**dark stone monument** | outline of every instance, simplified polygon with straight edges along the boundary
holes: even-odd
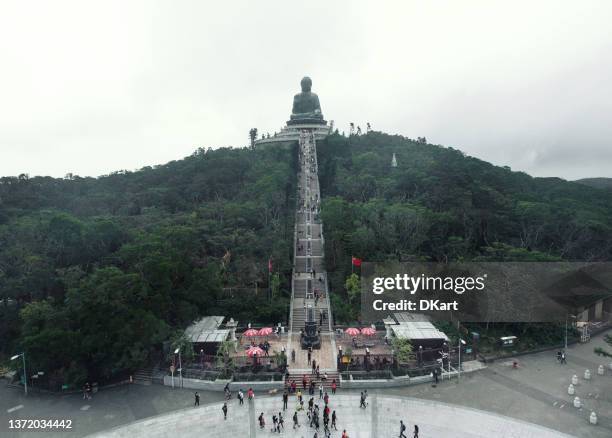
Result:
[[[308,77],[304,77],[301,81],[301,86],[302,92],[294,96],[292,112],[290,119],[286,125],[307,124],[316,124],[325,125],[327,122],[323,119],[319,99],[315,93],[311,92],[312,80]]]
[[[315,319],[313,306],[309,305],[306,309],[306,313],[305,330],[301,338],[301,347],[304,349],[308,349],[310,346],[314,349],[319,349],[321,346],[321,340],[319,335],[317,331],[317,324]]]

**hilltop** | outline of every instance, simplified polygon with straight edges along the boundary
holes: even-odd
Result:
[[[612,190],[612,178],[598,177],[600,178],[584,178],[575,181],[578,183],[580,183],[591,187]]]

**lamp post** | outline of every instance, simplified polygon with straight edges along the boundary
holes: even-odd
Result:
[[[11,356],[11,361],[18,359],[20,357],[22,357],[23,361],[23,366],[24,386],[24,391],[26,396],[28,394],[27,377],[26,365],[25,352],[21,353],[12,357]]]
[[[175,351],[175,352],[173,353],[178,354],[179,360],[179,374],[180,386],[182,389],[183,385],[182,366],[181,356],[180,347],[178,347]]]
[[[572,315],[566,314],[565,327],[565,344],[564,342],[565,348],[563,349],[567,350],[568,346],[568,317],[570,317],[573,319],[577,319],[577,317],[576,315]]]
[[[459,362],[458,369],[458,381],[459,381],[461,369],[461,353],[462,345],[465,345],[466,343],[463,339],[459,338],[459,342],[458,347],[459,348],[458,357]]]

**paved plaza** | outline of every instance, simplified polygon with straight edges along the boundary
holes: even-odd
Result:
[[[487,416],[464,407],[488,412],[539,425],[580,438],[609,438],[612,434],[612,372],[606,370],[606,376],[594,375],[589,383],[582,378],[585,368],[595,371],[598,363],[609,363],[611,359],[604,360],[593,353],[593,348],[605,345],[601,335],[587,343],[569,346],[567,365],[558,365],[553,351],[518,357],[519,369],[513,369],[508,361],[499,361],[478,372],[462,375],[460,381],[443,381],[436,387],[426,384],[400,388],[369,390],[371,403],[364,414],[358,407],[359,391],[340,390],[336,400],[332,399],[332,408],[339,410],[339,425],[355,431],[349,435],[355,437],[372,430],[371,422],[374,410],[382,436],[397,436],[400,417],[411,425],[416,421],[422,429],[421,437],[444,436],[436,429],[436,435],[425,434],[428,426],[444,428],[455,421],[463,422],[465,418],[477,419],[476,428],[480,427],[480,421],[497,419],[503,424],[512,424],[504,417]],[[86,401],[78,394],[61,396],[31,394],[27,397],[18,389],[0,384],[0,436],[10,438],[32,437],[32,432],[8,431],[8,419],[27,418],[69,418],[74,421],[73,431],[52,433],[45,432],[43,436],[58,437],[81,437],[103,431],[118,433],[114,428],[145,420],[152,425],[160,424],[155,417],[175,413],[186,420],[191,414],[196,422],[191,427],[198,430],[201,436],[208,436],[208,421],[214,423],[216,428],[227,428],[220,436],[248,437],[256,422],[245,409],[241,411],[230,402],[230,420],[223,422],[220,409],[223,394],[213,392],[200,392],[202,408],[193,408],[193,391],[164,387],[160,385],[120,387],[100,391],[92,400]],[[587,406],[580,410],[574,408],[566,388],[573,374],[581,376],[576,390]],[[255,402],[269,414],[273,408],[281,407],[280,395],[269,396],[258,392]],[[445,403],[428,414],[416,408],[417,400]],[[588,417],[592,408],[599,414],[599,425],[589,425]],[[367,424],[366,429],[355,429],[356,424]],[[292,410],[285,425],[290,429]],[[346,395],[352,396],[353,401],[340,399]],[[387,411],[387,400],[391,400],[391,411]],[[208,414],[198,420],[199,411]],[[385,432],[382,425],[389,426],[389,433]],[[509,436],[525,437],[530,435],[518,434]],[[468,429],[467,433],[479,433]]]
[[[415,423],[419,426],[421,437],[454,438],[487,437],[557,438],[570,437],[560,432],[487,412],[454,406],[443,403],[404,397],[374,395],[368,397],[367,408],[359,408],[360,396],[356,395],[338,395],[331,398],[330,409],[334,409],[338,416],[338,431],[333,431],[332,436],[339,437],[345,428],[349,437],[362,438],[392,437],[399,435],[399,421],[404,420],[409,432]],[[271,417],[281,410],[282,404],[278,398],[261,398],[241,406],[235,401],[229,405],[228,419],[224,421],[221,409],[222,403],[194,409],[190,409],[142,421],[94,436],[111,438],[136,437],[160,438],[165,437],[262,437],[275,436],[271,431]],[[305,412],[299,412],[299,428],[293,430],[291,418],[294,410],[292,405],[286,412],[285,428],[281,435],[292,437],[312,437],[316,430],[308,426]],[[261,430],[256,423],[256,419],[263,411],[267,426]],[[318,435],[322,436],[322,427]]]

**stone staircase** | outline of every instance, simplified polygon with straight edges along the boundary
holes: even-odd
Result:
[[[323,381],[324,373],[322,370],[318,379],[316,375],[311,373],[311,369],[303,372],[298,371],[294,372],[291,372],[289,377],[285,382],[285,387],[287,388],[291,385],[291,381],[295,381],[297,388],[302,390],[306,402],[309,398],[308,393],[308,386],[312,380],[315,384],[315,391],[314,395],[315,399],[319,397],[318,391],[319,389],[319,385],[322,384],[325,390],[331,394],[331,386],[334,379],[336,382],[337,388],[340,388],[340,382],[339,373],[336,371],[327,371],[327,379]],[[307,381],[306,391],[304,391],[302,380],[305,374],[306,375]]]
[[[329,328],[329,324],[327,324],[329,316],[329,309],[322,307],[321,308],[317,307],[316,310],[317,324],[319,321],[320,314],[319,311],[322,311],[324,316],[323,321],[323,325],[319,328],[321,328],[321,333],[328,333],[330,332]],[[295,325],[303,327],[306,319],[306,312],[304,308],[294,308],[294,314],[293,316]]]
[[[133,383],[143,385],[151,385],[153,382],[153,368],[147,368],[136,371],[133,375]]]
[[[327,369],[329,373],[336,370],[334,333],[330,330],[332,319],[324,260],[324,244],[323,227],[319,218],[320,202],[320,191],[318,177],[318,168],[315,138],[311,131],[305,130],[300,134],[299,147],[300,171],[298,175],[298,208],[296,214],[296,220],[294,246],[294,262],[290,324],[290,332],[288,350],[297,350],[299,358],[295,364],[297,373],[303,372],[306,365],[305,352],[301,349],[299,336],[300,332],[305,327],[307,307],[314,309],[314,317],[321,335],[321,348],[316,354],[320,361],[321,369]],[[319,317],[323,313],[323,324]]]

